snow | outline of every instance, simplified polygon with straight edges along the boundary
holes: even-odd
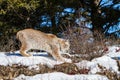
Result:
[[[69,75],[59,72],[53,72],[53,73],[39,74],[38,74],[34,76],[27,76],[23,75],[23,74],[13,80],[109,80],[107,77],[99,75],[82,75],[84,74],[80,75]]]
[[[106,53],[106,56],[113,57],[120,57],[120,51],[116,52],[116,50],[120,49],[120,46],[113,46],[111,47],[110,45],[109,50],[107,55]]]
[[[3,52],[1,53],[0,54],[0,65],[4,65],[5,66],[15,64],[23,65],[28,66],[33,66],[33,67],[37,65],[35,64],[46,64],[47,66],[52,68],[55,64],[60,64],[63,62],[59,62],[55,60],[51,57],[48,57],[47,53],[37,53],[37,56],[35,53],[34,56],[28,57],[24,57],[20,55],[19,56],[19,51],[14,52],[16,53],[8,53],[4,54]]]
[[[85,68],[90,69],[90,73],[89,71],[90,74],[95,74],[96,72],[100,72],[100,70],[98,66],[98,64],[106,68],[107,69],[118,73],[118,68],[116,60],[109,58],[111,57],[105,56],[101,56],[103,57],[93,59],[92,61],[88,61],[84,60],[86,61],[82,61],[78,63],[76,63],[77,67],[81,69],[81,68]]]
[[[98,66],[98,64],[104,67],[109,70],[113,71],[114,72],[120,73],[118,70],[118,68],[116,60],[113,59],[113,57],[120,57],[120,51],[116,52],[117,51],[115,50],[120,48],[119,46],[110,46],[109,49],[104,56],[96,58],[94,58],[94,59],[90,61],[84,60],[80,62],[76,63],[73,63],[77,65],[77,67],[81,69],[81,68],[85,68],[90,69],[89,74],[84,75],[82,74],[70,75],[59,72],[47,73],[43,74],[39,74],[32,76],[26,76],[23,74],[22,74],[13,80],[40,80],[38,79],[45,80],[108,80],[108,78],[104,76],[98,75],[95,73],[97,72],[101,71],[100,70]],[[63,63],[55,60],[51,57],[50,58],[46,52],[31,53],[29,54],[34,54],[34,56],[28,57],[24,57],[20,55],[19,51],[17,51],[13,53],[9,52],[0,52],[0,65],[4,65],[5,66],[15,64],[29,66],[28,68],[31,69],[35,68],[33,69],[39,70],[39,66],[38,68],[37,64],[44,64],[51,68],[53,68],[55,64],[59,64]]]

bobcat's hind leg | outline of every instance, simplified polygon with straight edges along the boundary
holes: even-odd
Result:
[[[32,55],[25,53],[30,49],[27,49],[27,47],[23,45],[22,45],[20,49],[20,54],[23,56],[27,57],[32,56]]]

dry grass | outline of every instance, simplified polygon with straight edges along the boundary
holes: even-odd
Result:
[[[32,76],[36,74],[39,74],[42,73],[40,74],[45,73],[52,72],[52,69],[51,69],[44,65],[39,64],[41,65],[39,65],[40,69],[38,70],[31,69],[31,70],[26,66],[24,66],[15,64],[11,66],[0,66],[0,79],[7,80],[11,80],[16,77],[20,75],[21,74],[23,74],[27,76]]]
[[[11,66],[0,66],[0,79],[7,80],[11,80],[16,77],[20,75],[21,74],[23,74],[27,76],[32,76],[38,74],[48,73],[55,72],[61,72],[72,75],[77,74],[89,74],[87,73],[91,70],[87,69],[83,68],[85,69],[78,69],[78,68],[75,64],[71,63],[64,63],[62,64],[56,65],[52,68],[47,67],[49,66],[39,64],[38,67],[39,65],[39,69],[35,70],[36,69],[30,69],[26,66],[15,64],[14,64]],[[110,71],[112,70],[108,70],[104,67],[98,64],[98,66],[101,70],[101,72],[97,72],[97,74],[103,75],[108,77],[109,80],[120,80],[120,75],[119,75],[115,72]],[[120,67],[120,62],[118,62],[118,66]]]
[[[11,66],[0,66],[0,79],[7,80],[11,80],[16,77],[20,75],[21,74],[23,74],[27,76],[32,76],[38,74],[48,73],[55,72],[61,72],[72,75],[77,74],[89,74],[87,73],[91,70],[87,69],[83,68],[85,69],[79,69],[74,63],[65,63],[57,65],[56,65],[52,68],[47,67],[49,66],[38,64],[39,67],[40,68],[36,70],[33,68],[34,69],[30,69],[26,66],[15,64],[14,64]],[[112,70],[108,70],[104,67],[98,64],[98,66],[101,70],[101,72],[97,72],[97,74],[103,75],[108,77],[109,79],[110,80],[120,80],[120,75],[119,75],[115,72],[110,71]],[[120,63],[118,60],[118,67],[120,67]]]
[[[7,52],[11,51],[15,51],[19,49],[20,43],[16,38],[14,35],[11,37],[8,36],[4,37],[4,36],[0,38],[1,42],[0,43],[0,51]]]
[[[103,55],[104,55],[105,51],[107,51],[107,49],[108,49],[106,44],[104,43],[108,40],[107,39],[103,39],[103,36],[98,33],[98,37],[101,39],[98,40],[94,40],[93,38],[92,33],[88,28],[82,27],[84,28],[77,27],[73,27],[68,29],[66,30],[68,31],[64,31],[62,34],[65,39],[69,39],[70,41],[70,45],[71,43],[70,50],[71,48],[70,54],[76,54],[78,55],[73,58],[75,58],[74,60],[80,61],[82,58],[82,60],[84,59],[89,60],[93,60],[91,59],[99,57]],[[80,59],[80,60],[76,60],[79,59]],[[93,39],[94,41],[93,43]]]
[[[98,66],[101,70],[101,72],[96,73],[102,75],[109,77],[107,78],[110,80],[120,80],[120,75],[115,72],[113,72],[110,70],[108,70],[104,67],[98,64]],[[120,67],[120,63],[118,66]]]
[[[71,63],[64,63],[62,64],[53,66],[55,67],[53,68],[49,68],[48,66],[39,64],[38,67],[39,65],[39,69],[38,70],[32,69],[31,70],[26,66],[19,65],[15,64],[11,66],[0,66],[0,79],[7,80],[11,80],[16,77],[20,75],[21,74],[23,74],[27,76],[32,76],[36,74],[48,73],[53,72],[61,72],[72,75],[75,74],[86,74],[90,71],[87,69],[81,69],[79,70],[75,64]]]

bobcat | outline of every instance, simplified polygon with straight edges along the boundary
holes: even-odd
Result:
[[[68,40],[62,39],[57,37],[56,35],[50,34],[45,33],[37,30],[31,29],[26,29],[18,31],[16,36],[17,38],[21,43],[20,51],[21,55],[28,57],[33,55],[27,54],[28,49],[29,50],[32,49],[36,49],[43,50],[47,52],[51,55],[54,56],[52,57],[58,61],[60,61],[67,62],[65,58],[62,57],[60,53],[68,53],[66,52],[70,50],[69,49],[70,45]],[[67,61],[70,62],[71,62],[71,60]]]

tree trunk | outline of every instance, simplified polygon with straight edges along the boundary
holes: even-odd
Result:
[[[56,24],[55,16],[52,16],[51,20],[52,24],[52,32],[53,34],[57,34],[59,31],[59,30]]]
[[[92,1],[94,0],[91,0],[91,19],[93,27],[92,29],[94,38],[98,40],[99,39],[104,35],[103,29],[102,18],[101,19],[100,14],[98,10],[98,3],[96,3],[96,0]],[[101,36],[101,37],[100,38],[100,36]]]

